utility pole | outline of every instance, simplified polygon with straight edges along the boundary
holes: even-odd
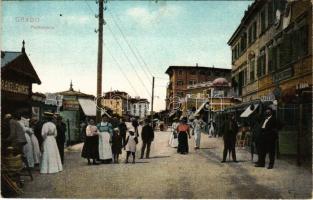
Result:
[[[151,104],[151,118],[152,128],[153,126],[153,111],[154,97],[154,87],[155,77],[153,77],[152,82],[152,89]]]
[[[99,18],[98,37],[98,51],[97,70],[97,107],[100,108],[101,106],[102,87],[102,63],[103,45],[103,30],[104,20],[103,16],[104,4],[104,0],[99,0]],[[101,121],[101,110],[99,109],[97,109],[96,116],[96,121],[99,122]]]

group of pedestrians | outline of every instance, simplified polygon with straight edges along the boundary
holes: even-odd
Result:
[[[278,130],[281,128],[279,123],[273,115],[273,109],[270,107],[266,108],[264,117],[261,118],[253,122],[253,126],[251,126],[252,132],[254,133],[252,138],[252,143],[255,144],[258,156],[258,160],[255,164],[255,167],[265,167],[265,159],[267,154],[269,154],[269,162],[268,169],[272,169],[274,166],[276,146],[277,141],[278,137]],[[195,148],[196,150],[200,148],[201,133],[203,132],[205,127],[207,124],[201,119],[199,115],[196,115],[196,119],[189,123],[188,122],[187,117],[183,117],[179,123],[176,117],[172,125],[172,129],[173,131],[170,137],[169,144],[172,147],[177,147],[177,152],[183,154],[187,154],[189,151],[188,142],[188,138],[191,139],[190,132],[194,136]],[[223,136],[224,147],[221,161],[222,163],[226,162],[227,155],[231,156],[233,161],[237,163],[236,152],[236,139],[239,128],[238,123],[235,118],[235,114],[229,113],[227,118],[222,125],[221,133]],[[210,120],[210,127],[214,127],[214,123]]]
[[[125,163],[128,163],[131,155],[132,157],[132,163],[135,163],[136,157],[136,153],[138,141],[139,133],[138,129],[139,125],[138,121],[135,119],[132,120],[131,127],[128,128],[124,120],[120,119],[119,123],[116,122],[118,121],[117,117],[109,118],[105,113],[102,117],[102,121],[96,125],[93,119],[90,119],[86,128],[85,135],[85,140],[84,145],[82,151],[82,157],[87,159],[89,165],[93,164],[96,165],[100,162],[103,163],[119,163],[119,158],[122,153],[123,148],[126,152],[126,156]],[[145,124],[142,128],[141,135],[142,140],[141,159],[143,158],[145,151],[146,153],[146,158],[149,158],[151,143],[154,138],[154,133],[153,129],[150,124],[148,119],[146,119]]]
[[[44,121],[40,121],[33,117],[29,118],[20,112],[17,112],[12,115],[10,114],[6,114],[2,123],[2,151],[4,155],[8,147],[13,147],[15,154],[21,154],[26,167],[31,168],[38,166],[40,170],[40,173],[55,173],[63,170],[62,164],[64,157],[64,148],[66,125],[62,122],[62,118],[61,116],[46,112]]]

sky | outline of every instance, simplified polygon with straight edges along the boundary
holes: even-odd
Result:
[[[133,97],[138,96],[151,100],[152,76],[155,76],[155,99],[154,110],[159,111],[165,109],[166,87],[169,81],[165,71],[170,65],[185,65],[214,66],[220,68],[231,68],[231,51],[227,42],[238,26],[245,10],[253,1],[115,1],[108,1],[103,15],[106,22],[104,26],[103,71],[103,79],[102,88],[103,92],[114,90],[126,91]],[[2,1],[1,24],[1,50],[8,51],[20,51],[24,39],[26,52],[42,82],[41,86],[33,84],[33,92],[58,92],[68,90],[72,79],[74,89],[86,93],[96,95],[96,84],[98,37],[97,31],[98,27],[98,5],[95,1],[90,0],[86,1]]]

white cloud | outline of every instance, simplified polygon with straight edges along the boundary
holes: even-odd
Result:
[[[157,10],[151,11],[145,8],[141,7],[134,7],[127,10],[126,14],[130,17],[137,23],[142,26],[146,27],[154,24],[155,23],[159,23],[161,20],[171,18],[178,16],[181,11],[181,7],[176,6],[172,6],[164,5],[163,6],[159,6]]]
[[[83,25],[89,23],[90,23],[90,16],[84,15],[70,15],[68,16],[62,16],[63,22],[70,25]]]

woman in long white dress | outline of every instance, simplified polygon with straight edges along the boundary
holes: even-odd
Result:
[[[37,138],[34,133],[34,127],[33,129],[34,125],[34,120],[31,120],[31,125],[29,126],[32,126],[25,131],[30,135],[31,143],[32,141],[33,153],[34,163],[36,164],[40,164],[41,157],[41,153],[39,143]]]
[[[112,126],[108,121],[108,117],[104,114],[102,117],[102,120],[97,126],[99,138],[99,158],[102,162],[103,163],[110,163],[112,160],[112,151],[110,142],[113,131]]]
[[[178,124],[179,124],[177,119],[176,118],[172,124],[172,135],[171,133],[169,143],[170,147],[177,148],[178,146],[178,137],[177,128]]]
[[[43,127],[42,128],[42,135],[44,140],[43,143],[43,152],[40,170],[40,173],[54,173],[62,171],[63,169],[61,161],[60,156],[55,137],[57,136],[57,130],[55,124],[51,121],[53,116],[49,116],[48,121],[49,122],[44,123]]]
[[[28,166],[32,168],[34,167],[33,147],[32,145],[31,138],[30,138],[28,125],[29,123],[27,119],[22,117],[21,116],[21,120],[19,120],[19,122],[23,128],[24,134],[25,134],[26,142],[27,142],[23,147],[23,151],[24,155],[26,158]]]

